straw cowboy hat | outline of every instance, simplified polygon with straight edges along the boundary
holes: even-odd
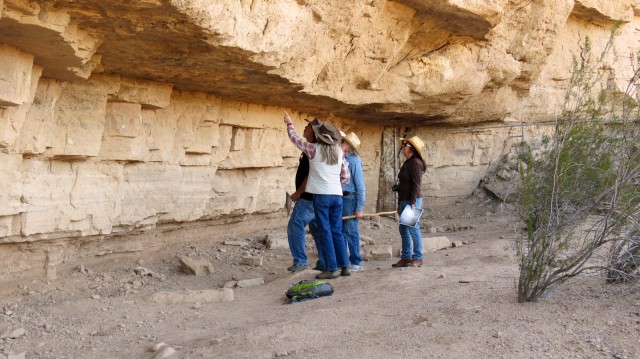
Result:
[[[400,140],[408,143],[413,147],[415,151],[422,160],[423,158],[422,152],[424,148],[424,143],[418,136],[414,136],[408,139],[402,138],[400,138]]]
[[[357,155],[359,154],[357,150],[358,147],[360,146],[361,142],[357,136],[354,132],[350,132],[349,134],[345,134],[343,131],[339,131],[342,136],[344,141],[346,141],[349,145],[354,153]]]
[[[316,139],[326,144],[332,145],[337,144],[341,141],[342,137],[339,130],[335,126],[329,122],[318,121],[318,123],[311,125],[314,132],[316,136]]]

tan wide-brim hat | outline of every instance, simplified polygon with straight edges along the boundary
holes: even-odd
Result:
[[[404,141],[410,144],[421,159],[423,159],[424,142],[417,136],[412,137],[408,139],[402,138],[399,140]]]
[[[341,135],[343,136],[343,140],[347,142],[355,154],[358,154],[357,148],[360,146],[361,142],[357,136],[354,132],[350,132],[346,134],[342,131],[340,131]]]

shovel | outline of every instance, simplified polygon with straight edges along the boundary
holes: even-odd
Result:
[[[285,205],[287,211],[287,215],[290,215],[291,211],[292,203],[293,202],[291,196],[288,192],[286,192]]]
[[[370,214],[364,214],[362,215],[363,217],[368,216],[375,216],[386,215],[395,214],[398,212],[394,211],[391,211],[387,212],[382,212]],[[346,216],[342,217],[343,220],[354,219],[356,218],[355,215],[349,215],[351,216]]]
[[[287,192],[286,191],[285,205],[287,212],[288,215],[290,215],[292,205],[293,201],[292,202],[291,195]],[[375,216],[386,215],[395,214],[398,212],[394,211],[390,211],[388,212],[382,212],[370,214],[363,214],[363,218],[365,216]],[[351,216],[346,216],[342,217],[343,220],[354,219],[356,218],[355,215],[349,215]]]

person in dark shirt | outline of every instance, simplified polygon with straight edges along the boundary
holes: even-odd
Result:
[[[349,261],[346,243],[342,234],[342,186],[348,183],[350,179],[350,172],[342,150],[340,144],[342,137],[337,128],[329,122],[319,121],[318,125],[311,126],[316,138],[316,143],[311,143],[298,135],[288,114],[284,111],[284,121],[287,126],[287,135],[294,145],[307,155],[309,162],[309,173],[306,184],[305,191],[313,194],[313,205],[318,239],[321,243],[320,250],[326,266],[325,271],[317,275],[317,279],[333,279],[339,276],[350,276]]]
[[[422,156],[422,152],[424,147],[424,143],[418,136],[414,136],[408,139],[401,138],[402,142],[402,152],[406,159],[401,168],[398,174],[398,200],[397,213],[400,215],[406,206],[413,208],[422,208],[421,181],[422,176],[426,169],[426,164]],[[405,267],[414,266],[419,267],[423,265],[422,244],[422,238],[418,221],[415,227],[411,227],[403,224],[398,225],[402,241],[401,259],[396,263],[391,266],[396,267]]]
[[[296,172],[295,181],[296,190],[290,197],[295,203],[287,228],[287,233],[289,246],[293,259],[293,265],[287,268],[289,271],[294,272],[307,268],[308,264],[306,253],[306,233],[305,229],[307,224],[314,240],[319,253],[321,253],[316,235],[315,216],[313,205],[313,194],[305,192],[306,185],[309,172],[309,160],[306,154],[303,152],[300,157],[299,164]],[[309,142],[314,143],[316,140],[312,125],[317,124],[319,120],[313,120],[307,124],[303,131],[303,137]],[[324,268],[317,268],[323,271]]]

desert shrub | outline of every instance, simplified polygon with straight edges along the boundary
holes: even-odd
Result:
[[[621,241],[612,246],[611,255],[609,258],[609,268],[607,271],[607,282],[612,283],[619,283],[628,282],[632,280],[637,280],[640,276],[640,230],[630,236],[630,240],[626,241]]]
[[[640,194],[639,178],[640,172],[637,92],[636,87],[639,71],[635,70],[625,93],[607,92],[605,76],[608,70],[603,64],[607,53],[613,51],[613,41],[617,27],[613,28],[607,47],[599,57],[592,56],[589,38],[582,42],[580,56],[575,56],[572,73],[566,93],[563,115],[556,119],[555,134],[544,139],[535,152],[525,143],[521,144],[520,158],[527,165],[521,167],[522,184],[518,194],[518,212],[526,227],[526,233],[517,243],[520,271],[518,286],[518,302],[534,301],[549,294],[556,286],[585,271],[612,269],[612,265],[629,258],[636,258],[635,254],[621,255],[629,252],[629,235],[638,225]],[[612,244],[609,259],[593,260],[595,251]],[[628,270],[632,264],[618,270]]]

